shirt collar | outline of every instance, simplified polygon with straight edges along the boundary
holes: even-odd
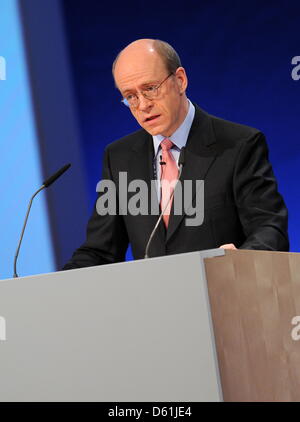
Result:
[[[183,122],[175,132],[169,137],[168,137],[179,150],[186,145],[187,140],[190,130],[194,118],[195,112],[195,108],[193,104],[188,99],[189,105],[188,112]],[[154,135],[153,138],[154,151],[156,156],[160,146],[161,141],[166,137],[162,135]]]

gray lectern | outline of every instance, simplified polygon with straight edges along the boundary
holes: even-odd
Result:
[[[224,254],[222,249],[213,250],[68,271],[0,281],[0,401],[112,401],[117,402],[138,401],[218,401],[222,399],[203,259]]]

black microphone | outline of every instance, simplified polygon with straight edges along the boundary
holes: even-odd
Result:
[[[48,187],[53,183],[66,171],[70,168],[71,164],[67,164],[50,177],[44,181],[41,187],[34,193],[29,202],[29,203],[25,219],[22,230],[17,249],[15,254],[14,263],[14,273],[13,277],[16,278],[18,277],[17,270],[17,261],[22,241],[26,226],[28,218],[32,204],[34,198],[39,192]]]
[[[176,188],[174,188],[171,194],[165,207],[161,212],[157,221],[151,233],[145,249],[144,259],[150,258],[149,257],[149,249],[153,238],[157,230],[162,218],[172,199],[174,195],[175,189]],[[185,148],[184,146],[181,150],[178,162],[179,168],[178,180],[180,179],[183,167],[185,164]]]
[[[185,161],[185,147],[182,147],[179,158],[178,162],[178,166],[182,169],[183,165],[184,167]]]
[[[160,160],[159,164],[162,165],[166,165],[166,162],[162,161],[162,155],[160,155]]]
[[[42,185],[46,188],[50,186],[53,183],[65,172],[70,168],[71,164],[69,163],[64,166],[54,174],[44,181]]]

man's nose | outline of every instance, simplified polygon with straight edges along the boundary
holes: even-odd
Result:
[[[153,102],[152,100],[146,98],[141,94],[139,97],[139,109],[142,111],[146,111],[152,108]]]

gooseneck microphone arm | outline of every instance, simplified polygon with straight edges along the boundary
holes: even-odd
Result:
[[[164,208],[161,212],[157,221],[151,233],[145,249],[144,259],[148,259],[149,257],[149,249],[153,238],[162,219],[164,214],[170,203],[174,195],[175,190],[175,186]],[[183,167],[185,163],[185,149],[184,146],[181,150],[178,162],[179,168],[179,172],[178,176],[177,181],[180,179]],[[161,164],[165,164],[165,163],[161,161]]]
[[[14,260],[14,273],[13,277],[16,278],[18,277],[17,270],[17,261],[23,237],[27,223],[28,218],[32,204],[34,197],[47,186],[43,185],[34,193],[34,194],[31,198],[28,206],[26,215],[22,230],[18,245],[15,255]]]
[[[39,192],[48,187],[53,183],[66,171],[70,168],[71,164],[67,164],[50,177],[44,181],[42,185],[32,196],[29,202],[25,219],[22,230],[17,249],[15,254],[14,261],[14,272],[13,276],[14,278],[18,278],[17,269],[17,261],[24,234],[32,204],[35,197]]]

